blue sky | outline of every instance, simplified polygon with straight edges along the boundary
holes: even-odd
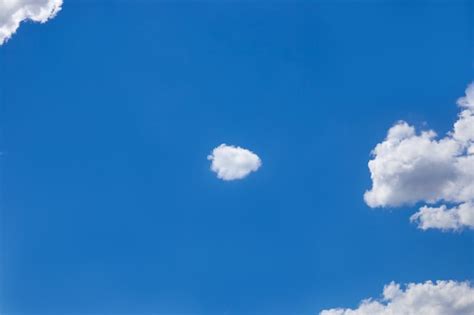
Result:
[[[336,307],[355,307],[363,297],[377,296],[389,281],[403,283],[436,280],[474,281],[474,231],[469,229],[453,232],[419,229],[408,220],[420,204],[373,209],[364,202],[364,192],[372,187],[368,164],[371,150],[385,138],[388,128],[401,119],[420,129],[432,129],[443,135],[451,130],[459,111],[456,100],[474,78],[474,13],[472,1],[336,1],[262,2],[168,1],[66,1],[58,15],[44,24],[24,22],[15,35],[0,47],[1,204],[1,313],[10,315],[89,314],[179,314],[214,315],[267,314],[316,314],[321,310]],[[242,180],[222,181],[211,172],[208,154],[222,142],[253,150],[263,161],[260,169]]]

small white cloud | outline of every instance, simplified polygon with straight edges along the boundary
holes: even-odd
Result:
[[[364,194],[364,198],[367,204],[372,207],[400,206],[406,204],[414,204],[418,202],[424,202],[431,205],[441,202],[458,205],[450,210],[444,205],[437,207],[422,207],[418,213],[411,217],[411,221],[418,223],[420,229],[436,228],[446,230],[453,230],[465,227],[474,228],[474,209],[472,205],[474,201],[474,85],[470,84],[466,90],[466,96],[459,99],[458,104],[463,108],[451,131],[445,137],[438,139],[436,133],[430,130],[417,134],[415,128],[402,121],[389,129],[386,139],[375,147],[372,153],[374,158],[368,163],[371,174],[372,188]]]
[[[340,308],[324,310],[319,315],[422,315],[465,315],[474,314],[474,289],[468,282],[444,281],[438,281],[435,283],[430,281],[423,283],[410,283],[404,288],[393,282],[384,287],[383,298],[379,300],[370,298],[362,301],[357,309],[346,309]]]
[[[61,9],[63,0],[0,0],[0,45],[4,44],[16,31],[20,25],[21,21],[30,20],[35,22],[44,23],[55,16]]]
[[[459,106],[469,108],[474,110],[474,82],[469,84],[466,90],[466,95],[458,99],[457,103]]]
[[[414,214],[410,217],[410,221],[417,223],[419,228],[423,230],[431,229],[452,230],[458,230],[464,227],[474,227],[474,204],[470,202],[466,202],[449,209],[444,205],[437,207],[432,207],[424,206],[420,208],[418,212]]]
[[[249,150],[231,145],[221,144],[221,145],[213,149],[212,154],[207,157],[208,159],[212,161],[211,166],[211,170],[217,173],[217,177],[223,180],[231,180],[242,179],[251,173],[258,170],[262,163],[260,158],[254,153]]]

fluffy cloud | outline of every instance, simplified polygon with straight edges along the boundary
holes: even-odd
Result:
[[[456,230],[460,229],[465,226],[474,227],[474,204],[471,202],[467,202],[448,209],[445,204],[438,207],[431,207],[425,206],[421,207],[419,211],[410,217],[410,221],[418,223],[419,228],[424,230],[434,228],[445,230],[451,229]]]
[[[242,179],[254,171],[258,170],[261,165],[261,160],[257,155],[250,151],[241,147],[231,146],[224,144],[222,144],[214,149],[213,148],[212,154],[208,156],[208,160],[212,160],[211,166],[211,170],[217,173],[217,177],[224,180],[231,180]]]
[[[354,309],[338,309],[323,310],[319,315],[427,315],[467,315],[474,314],[474,289],[468,282],[444,281],[439,281],[435,283],[430,281],[423,283],[412,283],[403,288],[398,284],[392,282],[388,285],[384,287],[382,299],[378,300],[368,299],[362,301],[358,308]]]
[[[443,204],[436,207],[423,206],[416,214],[411,217],[411,221],[418,223],[419,228],[423,229],[436,228],[446,230],[467,227],[474,228],[474,84],[470,84],[466,90],[466,96],[459,99],[458,104],[462,109],[452,131],[442,138],[438,138],[435,132],[431,130],[417,133],[414,127],[403,121],[399,122],[389,129],[386,139],[375,147],[372,153],[374,158],[369,163],[373,188],[365,193],[364,198],[367,204],[372,207],[398,206],[423,202],[432,205],[443,203],[449,203],[451,208]]]
[[[44,23],[55,16],[61,9],[63,0],[0,0],[0,45],[6,42],[16,31],[22,21],[29,20],[36,22]]]

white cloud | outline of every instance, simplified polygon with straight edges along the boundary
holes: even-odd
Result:
[[[4,44],[16,31],[22,21],[29,20],[40,23],[44,23],[55,16],[61,9],[63,0],[0,0],[0,45]]]
[[[232,180],[241,179],[253,172],[258,170],[262,163],[259,157],[249,150],[231,145],[222,144],[214,149],[213,148],[212,154],[208,156],[208,160],[212,160],[211,166],[211,170],[217,173],[217,177],[224,180]]]
[[[465,226],[474,227],[474,204],[471,202],[467,202],[449,209],[444,205],[437,207],[432,207],[424,206],[420,208],[418,212],[414,214],[410,217],[410,221],[418,223],[418,227],[424,230],[432,228],[446,230],[450,229],[454,230],[458,230]]]
[[[466,90],[466,95],[458,99],[457,103],[459,106],[468,108],[472,110],[474,110],[474,82],[472,83],[470,83]]]
[[[378,207],[397,206],[422,202],[432,205],[439,203],[446,203],[454,205],[451,209],[443,204],[438,207],[423,207],[411,218],[412,222],[417,222],[420,229],[436,228],[446,230],[467,227],[474,228],[474,209],[473,205],[474,199],[474,84],[470,84],[466,90],[466,96],[459,99],[458,104],[462,109],[452,131],[442,138],[438,138],[435,132],[431,130],[417,133],[414,127],[403,121],[399,122],[389,129],[386,139],[375,147],[372,153],[374,158],[368,163],[371,174],[372,189],[365,193],[364,198],[369,207]]]
[[[400,285],[393,282],[385,286],[383,292],[383,297],[379,300],[369,299],[363,300],[357,309],[344,309],[340,308],[327,310],[323,310],[319,315],[426,315],[470,315],[474,314],[474,289],[468,282],[444,281],[438,281],[435,283],[430,281],[423,283],[411,283],[402,289]]]

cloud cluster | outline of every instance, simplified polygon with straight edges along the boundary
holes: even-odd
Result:
[[[63,0],[0,0],[0,45],[4,44],[16,31],[22,21],[29,20],[40,23],[44,23],[55,16],[61,9]]]
[[[344,309],[340,308],[327,310],[323,310],[319,315],[402,315],[467,315],[474,314],[474,288],[468,282],[444,281],[438,281],[435,283],[430,281],[423,283],[412,283],[403,288],[400,285],[393,282],[384,287],[382,299],[378,300],[370,299],[363,300],[357,309]]]
[[[257,171],[261,165],[261,160],[255,153],[243,148],[224,144],[221,145],[213,149],[212,154],[208,156],[208,160],[212,160],[211,166],[211,170],[215,172],[220,179],[229,181],[244,178],[252,172]]]
[[[466,96],[459,99],[458,104],[462,109],[452,131],[445,136],[439,139],[434,131],[430,130],[417,133],[414,127],[403,121],[399,122],[389,129],[386,139],[377,145],[373,151],[373,159],[368,163],[371,174],[372,189],[365,193],[364,198],[367,204],[372,207],[398,206],[423,202],[433,206],[439,203],[446,203],[451,206],[443,204],[436,207],[424,206],[416,214],[411,217],[411,222],[416,222],[421,229],[436,228],[446,230],[456,230],[465,227],[474,228],[474,88],[474,84],[470,84],[466,90]]]

